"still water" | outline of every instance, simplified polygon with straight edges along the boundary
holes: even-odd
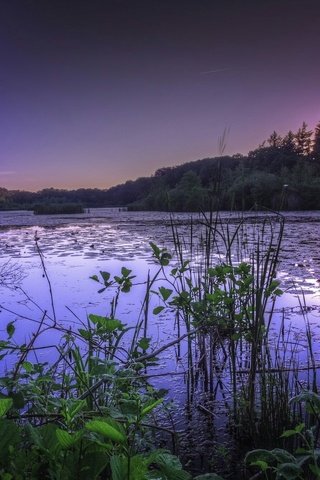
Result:
[[[158,212],[128,212],[115,209],[91,209],[88,214],[37,216],[30,212],[0,212],[0,255],[1,269],[9,260],[11,268],[17,267],[23,280],[21,285],[31,297],[45,308],[48,287],[35,243],[37,239],[53,289],[55,303],[60,319],[67,321],[69,314],[65,306],[75,309],[77,314],[86,314],[101,304],[102,298],[97,293],[97,285],[88,278],[102,270],[118,273],[123,265],[132,270],[137,277],[136,284],[146,279],[147,271],[153,269],[152,253],[149,242],[154,242],[161,247],[166,246],[170,250],[172,243],[171,218],[169,214]],[[278,276],[282,283],[282,288],[289,289],[290,298],[286,296],[281,302],[294,307],[296,303],[295,296],[303,291],[308,305],[312,308],[319,303],[320,289],[320,212],[287,212]],[[184,227],[190,220],[191,214],[174,214],[174,221],[182,230],[182,234],[188,235],[188,227]],[[16,300],[16,293],[1,286],[1,302],[13,305]],[[227,212],[221,214],[222,219],[230,222],[236,215]],[[253,213],[248,213],[247,218],[253,217]],[[195,222],[200,216],[193,215]],[[7,282],[2,278],[2,284]],[[135,301],[139,300],[135,294]]]

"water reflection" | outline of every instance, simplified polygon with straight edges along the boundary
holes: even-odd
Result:
[[[91,209],[90,213],[78,215],[50,216],[35,216],[30,212],[1,212],[0,251],[2,266],[9,260],[20,269],[21,275],[26,275],[20,286],[33,301],[32,306],[20,290],[1,289],[1,304],[23,316],[37,315],[37,305],[50,310],[48,286],[36,247],[35,237],[42,252],[53,290],[55,306],[59,322],[67,328],[75,328],[78,318],[84,319],[90,313],[106,313],[112,291],[104,296],[97,294],[97,285],[88,278],[101,270],[107,270],[114,276],[124,265],[134,271],[136,286],[132,294],[127,295],[119,313],[126,323],[133,324],[143,301],[144,289],[143,283],[146,279],[149,271],[154,269],[149,242],[153,241],[162,246],[172,247],[171,215],[159,212],[128,212],[115,209]],[[286,226],[281,252],[278,277],[286,294],[277,302],[277,310],[286,309],[286,320],[298,327],[304,327],[299,312],[301,302],[306,305],[305,311],[313,322],[317,322],[320,301],[319,290],[320,271],[319,240],[317,229],[320,219],[320,212],[289,212],[286,216]],[[165,319],[160,316],[152,327],[152,335],[155,342],[169,339],[171,327],[165,324]],[[188,248],[190,214],[175,214],[174,219]],[[243,261],[248,254],[248,238],[251,234],[250,227],[243,234],[239,250],[243,249]],[[236,225],[240,215],[223,211],[220,218]],[[12,315],[3,311],[1,315],[3,325],[12,320]],[[217,244],[215,254],[217,258],[224,247]],[[202,220],[198,215],[193,215],[194,224]],[[32,328],[24,325],[24,332],[30,334]],[[246,216],[250,219],[253,214],[249,212]],[[21,279],[16,278],[14,283],[18,284]]]

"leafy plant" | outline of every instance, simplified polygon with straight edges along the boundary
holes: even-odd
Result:
[[[270,478],[289,480],[299,479],[303,480],[320,478],[320,450],[317,445],[318,444],[320,413],[320,397],[313,392],[305,391],[291,399],[291,404],[306,402],[306,411],[315,416],[316,423],[308,428],[302,423],[295,426],[295,428],[285,430],[281,436],[282,439],[291,439],[295,440],[296,446],[293,453],[283,449],[266,450],[262,449],[254,450],[248,453],[245,458],[245,463],[258,468],[265,474],[265,478]]]

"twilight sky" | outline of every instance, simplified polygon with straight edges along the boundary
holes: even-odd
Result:
[[[159,168],[218,154],[218,138],[225,128],[230,128],[225,154],[246,153],[257,146],[274,130],[284,134],[290,129],[296,131],[304,119],[312,130],[320,118],[320,0],[28,0],[0,0],[0,188],[35,190],[48,187],[63,188],[93,187],[106,188],[126,180],[149,175]]]

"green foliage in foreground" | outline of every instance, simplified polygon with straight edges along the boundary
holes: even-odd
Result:
[[[78,346],[69,337],[66,349],[60,351],[60,366],[63,370],[54,374],[53,367],[25,360],[26,346],[20,346],[21,356],[12,373],[1,379],[3,390],[0,407],[0,479],[11,480],[47,478],[54,480],[85,479],[140,480],[148,479],[169,480],[188,480],[192,477],[183,469],[179,459],[166,450],[153,449],[152,426],[146,426],[144,422],[163,402],[163,392],[155,391],[136,375],[140,367],[120,369],[114,359],[119,339],[127,329],[119,320],[90,314],[88,328],[79,330],[80,336],[99,349],[108,344],[108,354],[103,358],[96,356],[83,358]],[[10,343],[11,327],[8,342],[2,342],[1,349],[4,356],[14,345]],[[91,382],[102,379],[101,388]]]
[[[68,402],[69,419],[63,418],[58,422],[46,423],[36,426],[29,423],[19,425],[11,420],[1,418],[0,423],[0,463],[1,467],[0,474],[2,479],[37,479],[41,477],[60,480],[65,479],[84,479],[109,478],[113,480],[167,479],[172,480],[176,479],[187,480],[191,478],[182,468],[179,460],[168,452],[161,450],[154,450],[148,453],[140,454],[133,450],[132,439],[137,428],[137,419],[127,417],[125,422],[121,423],[110,418],[97,417],[93,420],[85,421],[85,402],[79,403],[75,402]],[[0,409],[2,405],[8,399],[0,399]]]
[[[306,410],[312,420],[312,424],[308,427],[303,423],[296,426],[295,428],[284,431],[281,437],[284,439],[293,439],[295,447],[292,453],[287,450],[277,448],[272,450],[259,449],[249,452],[245,458],[245,462],[248,466],[255,467],[263,473],[263,478],[270,480],[306,480],[308,479],[313,480],[320,479],[320,458],[319,437],[320,415],[320,396],[311,391],[305,391],[290,400],[292,404],[298,404],[305,403]]]
[[[17,359],[10,373],[0,379],[1,390],[0,407],[0,479],[5,480],[31,480],[41,478],[56,480],[89,480],[99,479],[122,480],[191,480],[191,475],[183,469],[179,459],[169,451],[155,448],[154,433],[158,426],[150,420],[155,410],[161,408],[165,391],[158,391],[151,387],[140,372],[156,360],[151,352],[148,356],[150,339],[140,335],[140,327],[129,327],[116,318],[119,295],[131,291],[134,274],[123,266],[120,274],[111,278],[109,273],[103,271],[91,278],[101,284],[100,293],[111,286],[115,291],[109,316],[90,314],[85,325],[76,332],[65,331],[64,344],[58,348],[58,360],[52,365],[29,360],[36,351],[34,343],[48,328],[44,316],[36,333],[29,344],[15,345],[15,324],[11,321],[7,326],[7,339],[0,342],[1,360],[13,353],[17,355]],[[128,353],[122,346],[121,341],[126,334],[133,334],[131,349]],[[220,478],[210,474],[209,479]]]

